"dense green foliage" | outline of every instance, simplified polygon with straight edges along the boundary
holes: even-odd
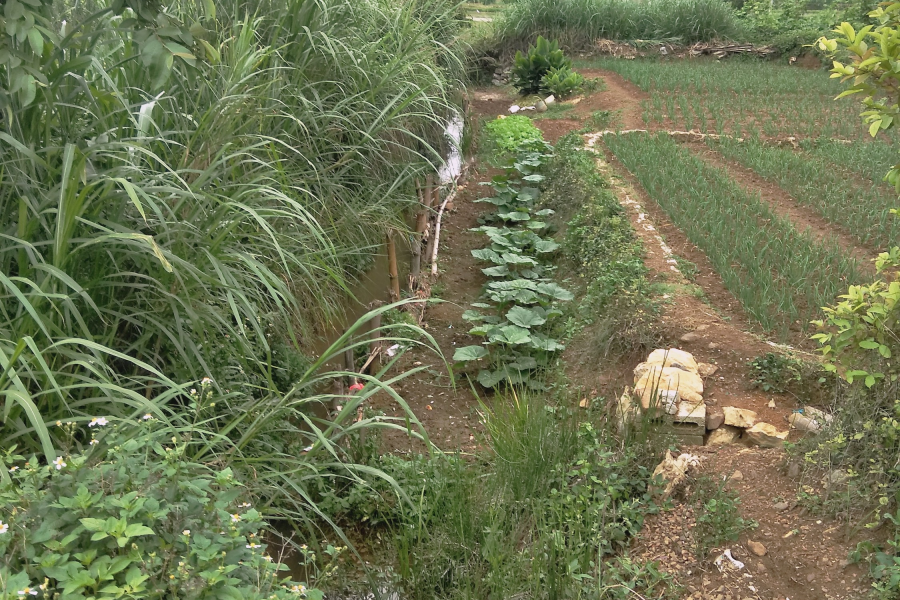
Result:
[[[488,389],[503,383],[539,386],[539,373],[551,365],[551,359],[565,347],[554,337],[557,321],[563,314],[558,305],[573,299],[573,294],[552,281],[555,268],[550,262],[560,245],[551,238],[543,237],[550,225],[546,219],[554,213],[551,209],[536,210],[540,191],[532,186],[545,180],[541,172],[553,148],[544,142],[542,149],[527,139],[517,150],[504,174],[493,177],[490,184],[496,195],[476,201],[493,205],[496,211],[481,218],[486,224],[474,230],[485,234],[491,242],[488,247],[470,251],[474,257],[492,265],[481,270],[489,279],[484,288],[481,299],[463,314],[463,319],[474,324],[468,334],[485,338],[483,344],[456,348],[454,361],[478,362],[486,367],[480,370],[476,380]]]
[[[570,69],[571,61],[564,54],[556,40],[550,41],[539,34],[535,45],[529,46],[526,52],[516,51],[512,74],[512,83],[521,94],[534,94],[545,90],[543,79],[551,70]]]
[[[564,99],[580,92],[585,82],[584,77],[572,69],[567,67],[563,68],[551,68],[541,79],[541,87],[548,92],[557,98]]]
[[[481,408],[489,435],[487,451],[474,462],[457,456],[413,457],[410,461],[391,456],[373,457],[371,465],[391,475],[416,500],[415,511],[396,500],[396,493],[377,480],[341,487],[329,502],[348,520],[378,523],[370,538],[383,563],[398,565],[382,574],[388,588],[414,600],[506,598],[522,595],[537,597],[588,597],[603,600],[629,599],[632,589],[666,600],[677,597],[671,579],[651,564],[634,563],[627,555],[627,543],[640,530],[645,515],[658,509],[649,497],[650,472],[659,452],[644,437],[623,448],[609,432],[610,422],[602,412],[580,410],[577,414],[563,406],[573,404],[574,397],[554,398],[527,393],[516,396],[497,395],[492,403]]]
[[[79,599],[83,598],[228,599],[296,598],[302,588],[309,599],[322,598],[321,593],[277,574],[284,567],[271,557],[260,513],[252,505],[253,496],[237,483],[230,468],[216,470],[190,460],[187,450],[194,440],[187,436],[172,438],[150,417],[139,428],[117,427],[100,418],[92,422],[91,441],[83,450],[78,447],[48,466],[12,453],[3,458],[11,473],[0,486],[0,599],[28,597],[37,589],[41,598]],[[74,424],[60,424],[60,430],[73,437],[80,433]]]
[[[517,0],[510,4],[497,25],[498,45],[511,48],[523,48],[534,41],[539,35],[558,40],[566,48],[590,48],[597,39],[632,40],[675,40],[685,43],[729,37],[738,30],[737,18],[731,6],[722,0],[656,0],[640,3],[629,0],[558,0],[551,2],[543,0]]]
[[[489,159],[502,163],[514,158],[519,151],[528,150],[540,151],[545,148],[545,143],[541,132],[528,117],[521,115],[514,115],[492,120],[484,125],[483,145],[489,155]]]
[[[592,352],[604,357],[611,353],[638,353],[657,340],[655,317],[657,312],[647,277],[648,271],[643,262],[643,247],[636,237],[626,214],[603,176],[597,172],[594,155],[585,148],[581,136],[570,134],[560,140],[553,158],[548,166],[548,177],[544,184],[544,203],[562,212],[569,218],[562,246],[568,273],[581,288],[575,320],[586,335]]]
[[[34,90],[0,94],[0,157],[0,273],[0,352],[9,368],[0,379],[0,388],[11,407],[1,432],[5,440],[31,446],[42,421],[96,414],[127,417],[170,407],[184,390],[175,384],[209,375],[219,389],[245,394],[248,401],[288,391],[306,370],[298,352],[308,347],[312,325],[330,320],[350,278],[367,264],[371,246],[381,242],[384,227],[397,224],[403,207],[414,200],[413,178],[439,161],[442,127],[451,109],[453,56],[445,50],[454,32],[455,4],[437,0],[415,4],[296,0],[284,5],[232,2],[206,3],[203,11],[191,3],[176,3],[169,12],[145,2],[138,19],[128,9],[104,10],[102,2],[80,5],[62,25],[63,2],[22,9],[42,27],[44,46],[31,42],[32,65],[41,80]],[[146,40],[168,25],[165,36],[178,30],[183,43],[159,48]],[[0,47],[25,52],[11,20]],[[161,66],[147,52],[167,54]],[[179,24],[191,23],[189,40]]]
[[[455,109],[458,63],[452,48],[458,28],[457,3],[447,0],[355,2],[336,0],[158,2],[14,0],[2,4],[0,37],[0,439],[23,455],[38,454],[29,470],[40,473],[59,460],[75,466],[91,438],[79,427],[98,415],[122,428],[123,439],[136,434],[146,414],[155,419],[161,439],[174,439],[189,480],[203,485],[206,469],[231,469],[236,482],[251,482],[257,511],[286,518],[310,544],[331,527],[311,495],[323,477],[358,480],[360,470],[377,479],[385,474],[354,462],[361,431],[393,427],[423,439],[414,415],[390,384],[378,381],[383,372],[359,376],[364,386],[351,395],[332,395],[336,381],[352,374],[327,372],[335,358],[369,345],[368,320],[392,309],[384,306],[353,324],[316,359],[307,358],[316,336],[337,320],[351,282],[367,268],[386,228],[402,228],[404,209],[416,202],[414,180],[442,163],[444,125]],[[240,571],[237,583],[196,574],[239,565],[240,537],[219,538],[219,515],[201,507],[205,495],[228,504],[231,492],[211,483],[206,491],[168,487],[169,468],[157,442],[137,447],[122,442],[111,451],[127,471],[108,471],[98,450],[87,461],[109,480],[92,479],[87,469],[37,482],[49,493],[22,488],[8,493],[0,507],[8,515],[16,498],[43,514],[51,502],[107,485],[109,503],[96,504],[98,519],[121,518],[118,493],[138,492],[164,506],[140,524],[161,534],[156,542],[136,538],[144,576],[176,578],[175,597],[226,597],[216,585],[238,586],[240,597],[253,597],[249,571]],[[106,538],[85,535],[77,521],[47,524],[75,537],[53,551],[87,565]],[[391,321],[372,333],[391,344],[434,343],[430,336],[406,323]],[[202,538],[196,548],[160,520],[182,510]],[[7,568],[38,579],[42,561],[18,545]],[[398,407],[393,417],[360,412],[375,393]],[[144,582],[121,559],[111,581],[133,587]],[[132,597],[156,597],[166,586],[155,584]],[[227,562],[211,556],[207,542],[227,552]],[[193,572],[177,573],[176,552]],[[3,485],[12,485],[5,465],[0,465]],[[87,581],[73,562],[70,575]],[[133,477],[134,489],[114,477]],[[39,526],[24,522],[17,535]],[[388,480],[404,503],[410,500]]]

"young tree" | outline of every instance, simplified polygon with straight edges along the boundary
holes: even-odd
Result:
[[[900,268],[900,246],[879,254],[875,262],[878,276],[872,284],[851,286],[841,302],[831,307],[824,307],[825,319],[814,322],[821,331],[815,336],[826,359],[830,361],[828,368],[838,373],[850,383],[859,378],[870,388],[879,380],[896,381],[900,373],[900,367],[890,358],[900,350],[900,283],[897,273]],[[840,53],[849,56],[849,64],[833,60],[832,78],[839,78],[848,86],[837,98],[861,94],[864,111],[860,114],[873,137],[896,126],[900,115],[900,2],[885,2],[868,15],[877,22],[857,30],[846,21],[834,30],[837,35],[833,38],[822,37],[817,42],[818,47],[834,58]],[[895,164],[884,177],[900,192],[900,164]]]

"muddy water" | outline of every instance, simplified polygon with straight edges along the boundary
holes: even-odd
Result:
[[[348,298],[344,308],[344,317],[330,330],[314,342],[312,350],[315,356],[321,356],[346,330],[350,326],[369,311],[371,303],[376,301],[389,302],[390,294],[390,281],[386,245],[372,250],[374,257],[374,264],[350,289],[352,297]],[[395,241],[401,290],[406,290],[411,259],[411,250],[405,236],[395,235]],[[332,368],[344,368],[340,357],[336,357],[327,364]],[[359,334],[364,335],[368,328],[364,328]]]
[[[354,323],[370,310],[370,306],[374,301],[388,302],[390,297],[390,279],[386,244],[372,250],[375,264],[350,288],[352,295],[344,306],[344,318],[331,330],[314,342],[312,349],[316,356],[321,356],[345,332],[346,328]],[[463,160],[460,148],[464,127],[464,118],[457,113],[448,123],[445,132],[450,148],[444,164],[439,170],[438,176],[442,186],[456,182],[462,170]],[[412,256],[409,236],[394,234],[401,290],[406,291]],[[304,581],[307,577],[306,569],[300,564],[296,553],[288,553],[280,558],[289,568],[289,573],[296,581]],[[358,596],[328,596],[337,600],[374,600],[377,596],[372,592]],[[387,600],[399,600],[399,594],[391,590],[381,589],[378,597]],[[344,369],[341,355],[334,357],[327,365],[333,369]],[[292,532],[285,522],[275,526],[285,538],[291,537]],[[422,272],[430,267],[430,257],[422,256]],[[327,417],[326,408],[322,406],[318,417]],[[364,327],[359,334],[365,336],[369,327]],[[284,545],[273,540],[272,548]],[[408,224],[411,231],[414,224]]]
[[[386,246],[382,245],[378,249],[373,249],[375,261],[373,265],[351,289],[352,296],[345,307],[345,315],[341,323],[314,343],[313,349],[316,356],[321,356],[343,333],[346,329],[370,310],[369,305],[374,301],[388,302],[390,283]],[[450,149],[444,163],[438,171],[438,177],[442,185],[446,186],[456,181],[462,172],[463,160],[460,148],[464,131],[465,123],[463,115],[456,113],[448,122],[444,132]],[[412,255],[408,236],[396,235],[395,240],[401,289],[406,289]],[[422,256],[423,273],[429,264],[430,257]],[[338,357],[328,363],[334,368],[342,366]],[[410,230],[414,227],[414,223],[408,223]]]

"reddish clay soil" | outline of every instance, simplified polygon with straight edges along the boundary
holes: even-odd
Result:
[[[713,561],[723,548],[700,558],[694,557],[691,534],[696,518],[689,502],[675,502],[672,509],[650,517],[632,549],[633,556],[656,561],[686,589],[684,597],[700,600],[846,600],[860,598],[866,585],[859,567],[847,566],[846,559],[855,542],[844,524],[806,514],[797,504],[798,475],[788,476],[783,451],[748,448],[741,443],[717,448],[682,447],[701,458],[701,472],[717,479],[732,477],[728,485],[740,494],[742,515],[760,526],[730,546],[734,557],[746,563],[744,570],[719,572]],[[775,349],[749,321],[702,251],[693,246],[614,158],[604,152],[600,142],[598,157],[644,246],[646,264],[654,281],[669,285],[659,318],[660,347],[678,347],[693,353],[698,360],[720,367],[705,383],[706,403],[755,410],[761,420],[787,430],[786,418],[798,405],[794,399],[764,393],[751,386],[750,360]],[[465,188],[443,219],[439,260],[441,273],[434,292],[446,302],[428,308],[424,323],[449,361],[458,346],[474,343],[460,314],[479,296],[484,277],[469,250],[484,245],[480,235],[468,231],[477,225],[478,215],[491,207],[471,202],[489,191],[476,184],[489,180],[489,171],[476,169],[470,171]],[[476,451],[483,440],[478,413],[478,401],[464,378],[453,385],[442,360],[433,353],[415,349],[404,356],[400,368],[428,365],[428,370],[396,386],[437,445],[446,450]],[[606,89],[581,99],[562,119],[542,119],[535,121],[550,142],[582,127],[582,120],[597,110],[617,111],[619,129],[643,128],[640,102],[648,96],[616,74],[593,69],[583,74],[605,79]],[[571,385],[593,395],[616,396],[632,379],[632,371],[642,357],[626,357],[617,362],[599,361],[576,340],[563,356]],[[739,183],[761,193],[800,228],[844,243],[842,235],[800,209],[781,191],[724,162],[710,150],[700,154],[714,164],[725,165]],[[474,117],[491,120],[517,101],[510,88],[473,89],[469,105]],[[690,282],[672,266],[665,245],[676,255],[696,264],[698,271]],[[385,451],[421,451],[424,447],[398,434],[387,437]],[[766,545],[766,554],[760,558],[746,548],[749,539]],[[781,511],[774,506],[781,500],[790,504]],[[385,402],[388,414],[400,415]],[[680,340],[688,332],[690,341]]]

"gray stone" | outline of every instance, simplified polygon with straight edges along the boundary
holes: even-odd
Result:
[[[700,336],[695,333],[691,332],[687,333],[680,337],[680,341],[688,343],[696,341],[700,339]]]

